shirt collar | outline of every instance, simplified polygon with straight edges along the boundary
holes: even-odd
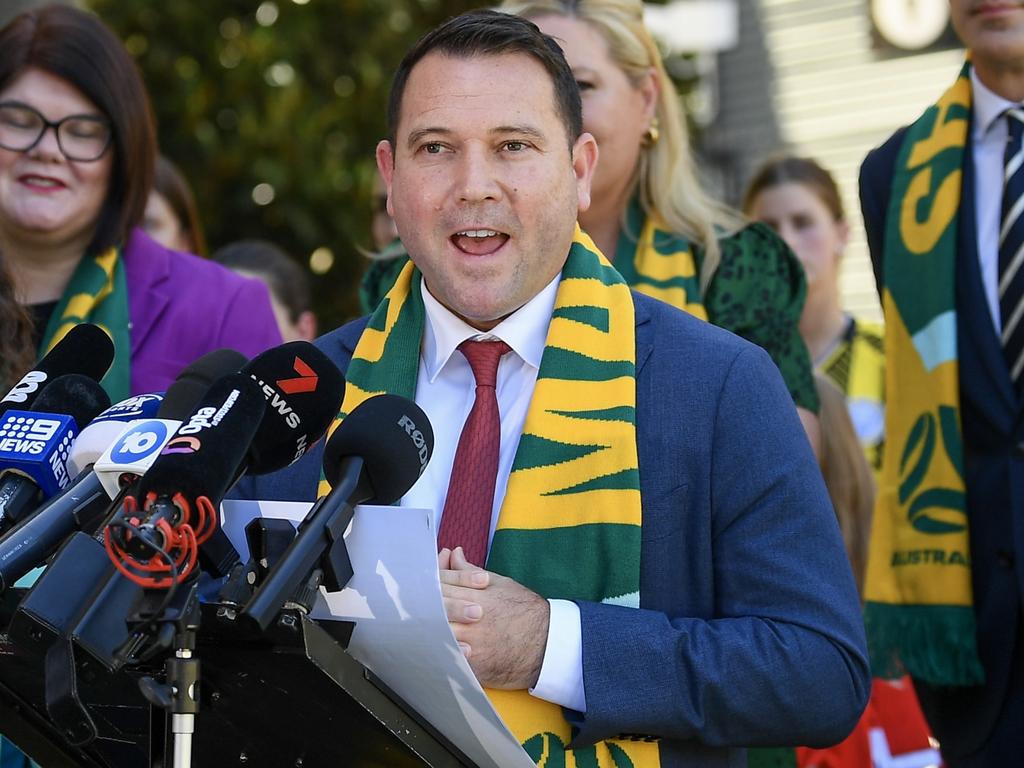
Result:
[[[1007,109],[1021,106],[1016,102],[1010,101],[995,93],[981,82],[973,68],[970,72],[974,117],[973,137],[975,141],[980,141]]]
[[[483,332],[472,327],[441,304],[430,292],[425,281],[421,281],[421,291],[425,308],[426,324],[422,349],[422,355],[429,381],[433,382],[461,343],[467,339],[474,338],[485,340],[498,339],[505,342],[526,364],[539,369],[546,341],[548,328],[553,310],[561,274],[559,273],[533,298],[498,324],[495,328],[488,332]]]

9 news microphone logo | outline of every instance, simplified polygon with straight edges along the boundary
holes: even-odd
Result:
[[[39,456],[46,450],[48,442],[53,439],[63,424],[59,420],[36,417],[9,415],[0,425],[0,451],[31,456]]]
[[[30,477],[46,495],[51,495],[66,486],[70,480],[66,465],[72,444],[77,436],[77,429],[72,416],[11,410],[5,413],[0,424],[0,468],[18,471]]]

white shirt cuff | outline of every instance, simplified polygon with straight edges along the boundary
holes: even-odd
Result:
[[[537,685],[528,691],[531,695],[566,708],[582,712],[586,712],[586,704],[583,677],[581,619],[578,606],[571,600],[549,600],[550,610],[549,627],[544,658]]]

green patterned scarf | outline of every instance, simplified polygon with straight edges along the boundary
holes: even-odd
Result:
[[[547,598],[575,599],[639,607],[641,519],[640,485],[635,430],[635,330],[633,301],[628,286],[578,227],[563,270],[536,385],[509,479],[487,563],[488,569],[512,578]],[[366,398],[385,391],[413,398],[425,316],[420,289],[421,275],[410,262],[368,322],[348,368],[346,394],[337,423]],[[525,691],[486,691],[494,706],[537,764],[551,768],[572,765],[608,768],[659,766],[659,743],[610,740],[583,749],[567,750],[571,730],[559,707],[532,697]],[[319,494],[330,489],[323,480]]]
[[[668,230],[667,225],[654,216],[646,217],[638,200],[633,199],[627,208],[624,225],[616,246],[615,266],[632,289],[683,310],[703,320],[709,320],[701,295],[698,270],[690,243],[683,237]]]
[[[886,447],[872,532],[865,590],[865,619],[873,668],[876,676],[895,677],[907,670],[913,677],[938,685],[980,684],[984,674],[977,656],[963,466],[954,281],[963,160],[972,109],[968,61],[953,86],[909,128],[901,146],[894,174],[885,235],[883,308],[886,322]]]
[[[83,257],[72,276],[55,310],[51,316],[41,342],[39,352],[40,358],[60,341],[74,325],[86,322],[98,325],[112,338],[115,348],[115,356],[111,367],[101,382],[112,402],[118,402],[130,396],[130,350],[129,313],[125,272],[119,249],[111,248],[102,254]]]

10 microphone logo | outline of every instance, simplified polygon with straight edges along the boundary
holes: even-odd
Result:
[[[148,421],[137,425],[126,432],[120,437],[110,451],[110,460],[118,464],[132,464],[157,453],[164,444],[168,435],[166,425],[160,421]]]

